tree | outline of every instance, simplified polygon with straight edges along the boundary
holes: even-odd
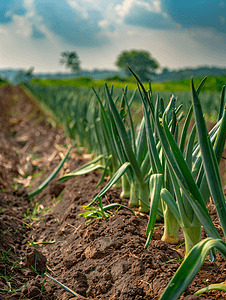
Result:
[[[170,72],[168,68],[166,68],[166,67],[162,69],[162,74],[168,74]]]
[[[126,64],[128,63],[128,64],[133,71],[137,74],[142,81],[148,81],[150,80],[150,76],[151,74],[155,74],[155,70],[159,68],[159,64],[151,55],[148,51],[138,50],[132,50],[128,51],[125,51],[121,52],[117,58],[115,65],[126,72],[126,75],[130,76],[131,74]]]
[[[81,72],[80,63],[77,53],[73,51],[73,52],[66,51],[61,53],[60,63],[64,65],[66,66],[64,67],[71,69],[71,72],[74,73],[79,73]]]
[[[12,85],[13,83],[13,85],[17,85],[22,83],[29,82],[33,77],[33,75],[34,67],[30,67],[28,71],[21,70],[16,73],[13,79]]]

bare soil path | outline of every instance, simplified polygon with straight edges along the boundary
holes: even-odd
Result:
[[[56,179],[44,190],[30,201],[26,195],[35,188],[52,172],[64,155],[72,142],[64,136],[62,129],[55,126],[48,116],[43,112],[28,98],[20,87],[6,87],[0,89],[0,223],[0,299],[42,299],[50,300],[61,299],[65,300],[72,299],[118,299],[123,300],[158,299],[172,276],[180,265],[180,261],[183,257],[183,246],[170,246],[160,240],[163,232],[163,223],[156,224],[155,235],[148,248],[144,251],[146,225],[148,220],[148,216],[139,214],[135,216],[129,211],[123,209],[116,212],[106,220],[93,220],[87,224],[85,217],[79,216],[81,205],[87,205],[94,196],[100,191],[104,184],[95,190],[95,186],[99,180],[100,176],[96,171],[91,174],[71,179],[61,185]],[[219,254],[216,264],[207,260],[195,279],[180,299],[226,299],[225,293],[218,291],[209,292],[200,296],[192,296],[195,291],[210,284],[223,282],[226,277],[226,263]],[[84,163],[90,156],[83,153],[74,147],[71,151],[70,158],[57,176],[62,176],[65,172],[72,171]],[[120,190],[113,189],[102,200],[106,204],[115,202],[127,205],[127,201],[120,199]],[[35,265],[37,273],[41,274],[47,270],[48,274],[81,296],[75,297],[49,278],[38,275],[33,271]],[[213,206],[212,211],[212,218],[217,222],[215,211]],[[179,244],[183,243],[182,236]],[[35,244],[44,242],[48,244]]]

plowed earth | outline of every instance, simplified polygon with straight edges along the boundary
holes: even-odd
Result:
[[[183,238],[181,234],[179,245],[171,246],[162,241],[163,223],[157,223],[153,238],[148,249],[144,250],[146,225],[148,220],[148,215],[137,214],[135,217],[130,211],[122,209],[116,212],[107,220],[93,220],[88,224],[85,218],[79,215],[81,205],[87,205],[106,183],[95,189],[101,175],[96,172],[71,179],[60,185],[55,178],[49,186],[31,200],[26,195],[36,187],[51,173],[65,154],[71,142],[63,135],[63,130],[55,126],[48,116],[41,112],[38,108],[20,87],[1,87],[0,92],[0,187],[0,299],[81,299],[85,297],[89,299],[119,299],[123,300],[158,299],[172,276],[180,265],[180,261],[183,256]],[[201,296],[192,296],[195,291],[210,284],[223,282],[226,277],[226,264],[223,258],[219,254],[216,264],[207,260],[189,287],[179,299],[226,299],[225,293],[218,291],[211,291]],[[72,171],[91,158],[74,147],[71,152],[70,158],[59,173],[57,178],[67,172]],[[128,205],[127,201],[119,198],[120,190],[112,189],[103,199],[104,205],[115,202]],[[78,298],[47,277],[43,278],[35,273],[31,267],[36,266],[37,273],[41,274],[47,269],[48,274],[56,279],[79,295]],[[211,207],[212,217],[221,232],[214,207]],[[34,246],[34,242],[56,242],[51,244],[41,244]],[[223,179],[225,166],[224,161],[221,165],[221,174]]]

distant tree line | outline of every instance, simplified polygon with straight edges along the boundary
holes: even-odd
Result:
[[[33,68],[31,68],[27,71],[21,70],[0,70],[0,76],[4,78],[8,78],[13,81],[14,84],[18,84],[19,82],[28,81],[33,77],[40,78],[56,78],[60,79],[78,77],[89,77],[92,79],[97,80],[101,79],[123,81],[131,81],[134,79],[128,67],[128,65],[143,82],[151,81],[153,82],[178,81],[191,78],[191,76],[195,77],[212,76],[226,76],[226,68],[211,67],[205,66],[194,68],[187,68],[171,71],[167,68],[161,68],[159,64],[148,51],[140,50],[131,50],[127,51],[122,51],[118,56],[116,60],[115,65],[119,68],[119,72],[106,70],[96,70],[90,71],[82,70],[80,61],[78,55],[75,51],[68,51],[62,52],[59,61],[62,65],[71,70],[70,74],[61,73],[49,74],[45,74],[33,75]]]
[[[202,66],[204,67],[191,68],[187,68],[171,71],[170,71],[166,68],[162,69],[162,73],[158,74],[152,75],[151,80],[155,82],[174,81],[179,81],[184,79],[188,79],[192,76],[195,78],[206,76],[226,76],[226,68],[222,68],[214,67]]]
[[[176,70],[172,71],[164,72],[150,76],[150,80],[153,82],[179,81],[185,79],[190,79],[192,75],[194,78],[206,76],[226,76],[226,68],[208,67],[199,67],[197,68],[193,68]],[[42,79],[46,78],[65,79],[83,77],[89,77],[95,80],[108,79],[106,80],[128,81],[128,77],[126,77],[125,71],[118,71],[103,70],[95,69],[91,71],[86,70],[82,70],[79,74],[66,73],[44,74],[35,74],[34,77]],[[133,79],[131,76],[131,82]]]
[[[81,69],[80,64],[79,57],[75,51],[71,52],[67,51],[61,53],[60,63],[64,65],[71,70],[71,74],[75,76],[89,77],[90,76],[94,79],[99,79],[118,80],[125,81],[125,77],[131,76],[132,75],[127,66],[128,64],[140,79],[142,81],[164,82],[165,81],[178,81],[190,78],[191,76],[195,77],[210,76],[226,76],[226,68],[210,67],[206,66],[194,68],[187,68],[176,70],[171,71],[167,68],[163,68],[161,73],[156,73],[157,70],[161,70],[158,62],[151,55],[148,51],[140,50],[131,50],[129,51],[122,51],[118,56],[115,65],[120,69],[120,73],[116,72],[110,72],[106,70],[94,70],[90,72]]]

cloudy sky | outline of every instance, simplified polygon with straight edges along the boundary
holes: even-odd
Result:
[[[174,69],[207,65],[214,66],[226,67],[226,1],[216,0],[140,0],[40,0],[0,0],[0,68],[27,68],[34,66],[36,72],[47,72],[66,71],[64,67],[59,64],[59,59],[61,51],[77,51],[83,69],[118,69],[114,66],[117,57],[122,50],[140,49],[149,51],[162,67]]]

